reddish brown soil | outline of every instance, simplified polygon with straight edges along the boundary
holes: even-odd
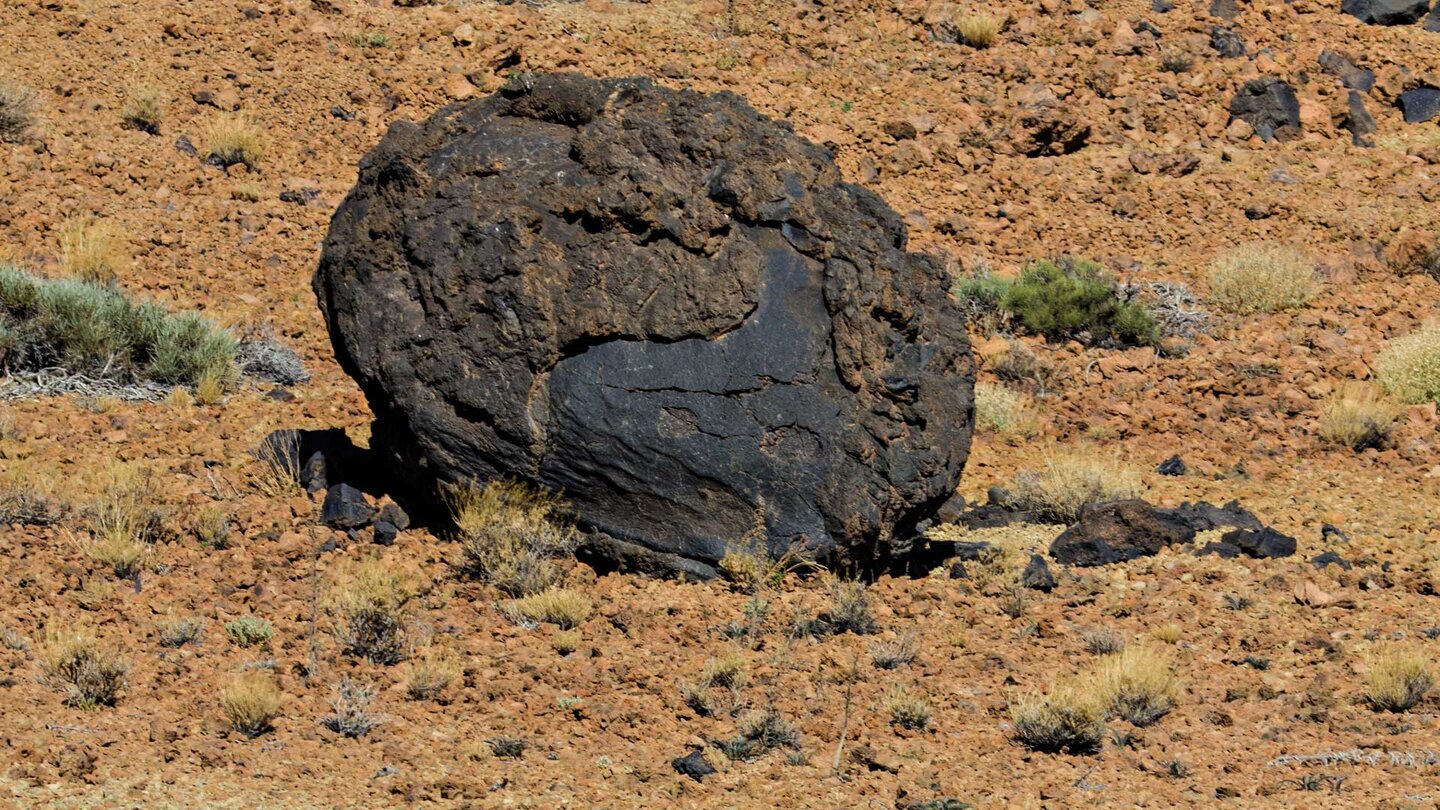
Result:
[[[1440,794],[1438,765],[1393,763],[1388,754],[1440,749],[1435,699],[1406,714],[1378,714],[1357,701],[1370,653],[1391,639],[1415,643],[1433,657],[1440,525],[1440,438],[1433,406],[1407,413],[1389,450],[1354,453],[1324,445],[1313,434],[1324,396],[1346,379],[1369,376],[1378,350],[1435,314],[1440,288],[1432,278],[1396,275],[1377,256],[1404,226],[1434,231],[1440,218],[1440,129],[1404,123],[1388,102],[1414,78],[1440,73],[1440,33],[1363,26],[1327,2],[1256,0],[1234,23],[1258,59],[1219,60],[1208,48],[1206,3],[1155,15],[1148,2],[1005,4],[1014,23],[988,51],[930,42],[921,4],[686,2],[394,7],[351,0],[195,1],[0,0],[0,72],[39,90],[41,122],[32,142],[0,146],[0,243],[23,265],[55,271],[57,226],[71,213],[94,213],[123,225],[136,257],[122,286],[235,324],[264,323],[302,353],[316,377],[282,402],[252,384],[215,406],[95,403],[63,398],[1,403],[0,464],[46,471],[83,503],[85,479],[114,458],[154,468],[171,524],[216,501],[234,515],[233,547],[209,551],[185,535],[163,545],[137,593],[77,550],[74,526],[4,529],[0,563],[0,627],[30,640],[31,650],[0,648],[0,802],[17,807],[642,807],[897,807],[947,796],[984,807],[1151,806],[1432,806]],[[778,596],[761,648],[747,651],[752,705],[772,704],[799,726],[804,754],[733,763],[709,748],[719,773],[697,785],[669,766],[693,744],[734,735],[735,719],[696,717],[676,687],[733,645],[718,631],[741,617],[747,597],[723,586],[577,573],[597,607],[576,654],[558,656],[548,636],[507,622],[491,589],[455,579],[449,541],[412,529],[384,557],[414,564],[429,583],[416,616],[463,658],[464,678],[440,703],[407,701],[398,668],[356,663],[342,654],[319,603],[342,565],[376,550],[355,542],[315,560],[330,530],[315,526],[312,500],[262,497],[250,484],[255,443],[273,427],[343,427],[363,443],[369,416],[360,394],[335,364],[308,284],[330,212],[352,182],[357,161],[392,121],[421,118],[448,101],[495,90],[512,70],[656,75],[672,85],[732,90],[810,138],[831,144],[849,177],[870,184],[910,220],[915,247],[1012,271],[1026,258],[1069,251],[1103,258],[1135,279],[1184,281],[1203,293],[1208,260],[1238,242],[1268,238],[1307,247],[1327,274],[1324,292],[1302,312],[1223,320],[1184,357],[1031,344],[1057,373],[1043,406],[1046,436],[1018,447],[980,436],[961,491],[974,497],[1034,462],[1052,441],[1094,440],[1145,470],[1178,451],[1193,474],[1146,478],[1151,501],[1237,500],[1301,542],[1298,556],[1282,561],[1221,561],[1177,552],[1063,581],[1015,620],[999,612],[1001,597],[944,577],[882,580],[872,589],[882,638],[918,632],[922,650],[911,668],[874,669],[862,637],[788,641],[783,627],[825,606],[817,584],[792,580]],[[1008,738],[1007,698],[1091,666],[1080,631],[1105,626],[1136,639],[1174,622],[1182,629],[1172,649],[1184,686],[1175,712],[1094,756],[1032,754]],[[130,682],[115,708],[76,710],[36,679],[35,653],[49,629],[87,625],[133,660]],[[1014,157],[1001,130],[1032,83],[1047,87],[1095,130],[1089,147],[1063,157]],[[1227,128],[1226,104],[1239,83],[1263,74],[1294,81],[1303,103],[1304,136],[1268,145]],[[229,733],[218,707],[218,685],[258,659],[271,659],[286,702],[274,731],[251,741]],[[246,109],[270,136],[259,172],[211,169],[174,148],[182,134],[197,142],[218,107]],[[1377,71],[1377,148],[1359,149],[1331,121],[1345,91],[1315,63],[1322,48],[1343,49]],[[379,685],[384,725],[356,741],[320,727],[331,685],[346,673]],[[1116,24],[1147,19],[1198,59],[1187,75],[1162,73],[1154,47],[1133,55]],[[167,115],[159,137],[120,127],[127,90],[144,83],[162,91]],[[928,696],[936,715],[930,732],[896,731],[883,702],[897,684]],[[156,643],[154,622],[170,611],[210,616],[202,645],[167,651]],[[251,613],[271,619],[278,633],[270,652],[244,652],[225,641],[222,622]],[[847,747],[872,753],[831,770],[846,694],[837,673],[859,658]],[[1195,154],[1200,168],[1184,178],[1134,172],[1133,151]],[[1354,571],[1313,568],[1325,521],[1344,528]],[[1278,756],[1361,748],[1377,763],[1271,764]],[[486,741],[503,736],[529,743],[520,759],[490,757]],[[315,187],[320,198],[308,206],[280,202],[281,191]],[[1310,581],[1334,603],[1301,605],[1294,589]],[[104,583],[115,591],[85,610],[76,595]],[[885,125],[910,120],[919,137],[896,143]],[[384,32],[388,47],[363,47],[353,37]],[[1225,610],[1224,595],[1249,597],[1247,610]]]

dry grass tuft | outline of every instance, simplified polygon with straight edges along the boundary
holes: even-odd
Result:
[[[1318,429],[1319,436],[1326,441],[1356,450],[1382,447],[1388,439],[1391,427],[1399,415],[1399,409],[1385,399],[1375,386],[1361,382],[1351,382],[1345,384],[1328,400],[1323,409]]]
[[[556,630],[551,639],[552,647],[560,656],[567,656],[575,652],[583,642],[583,634],[576,628]]]
[[[273,626],[268,620],[253,616],[247,616],[225,623],[224,628],[228,639],[233,643],[243,648],[266,645],[274,638]]]
[[[1219,309],[1241,315],[1301,308],[1307,304],[1316,292],[1318,284],[1312,263],[1295,249],[1274,243],[1253,243],[1242,245],[1219,257],[1212,264],[1210,274],[1211,300]]]
[[[1399,651],[1391,651],[1377,656],[1371,661],[1363,696],[1364,700],[1376,711],[1400,712],[1407,711],[1425,699],[1435,687],[1435,679],[1430,669],[1428,657],[1419,654]]]
[[[415,594],[415,586],[407,573],[378,560],[367,560],[356,565],[332,593],[328,607],[336,623],[336,634],[347,652],[379,664],[389,665],[403,660],[407,651],[405,631],[409,614],[408,604]]]
[[[331,712],[320,719],[322,727],[351,738],[357,738],[367,734],[384,721],[383,717],[368,710],[376,695],[374,687],[345,677],[333,688],[330,701]]]
[[[1432,323],[1409,335],[1390,342],[1376,359],[1378,381],[1385,391],[1403,403],[1414,404],[1440,401],[1440,324]]]
[[[918,636],[913,632],[906,632],[895,638],[873,642],[867,648],[873,664],[880,669],[889,670],[910,665],[917,656],[919,649]]]
[[[252,171],[258,168],[265,151],[265,143],[263,134],[259,127],[251,121],[248,115],[243,113],[223,113],[213,119],[205,129],[202,139],[208,151],[209,159],[225,167],[242,164]]]
[[[27,88],[4,80],[0,80],[0,143],[17,143],[23,140],[27,131],[34,122],[34,112],[36,104],[36,98],[33,92]]]
[[[157,508],[153,476],[149,470],[140,466],[113,463],[104,470],[101,495],[89,510],[88,535],[79,541],[83,551],[91,558],[111,568],[117,577],[130,578],[140,571],[152,556],[153,543],[161,532],[161,515]]]
[[[120,272],[131,260],[123,233],[113,222],[83,215],[77,215],[66,219],[60,226],[58,232],[62,266],[67,274],[82,281],[99,285],[112,285],[118,280]]]
[[[572,553],[578,541],[578,533],[572,528],[551,518],[560,505],[557,498],[516,483],[493,481],[482,486],[473,481],[445,488],[442,492],[459,533],[460,555],[456,565],[462,573],[492,584],[510,596],[527,597],[559,585],[563,573],[554,560]]]
[[[1015,443],[1032,438],[1039,432],[1040,422],[1032,407],[1028,397],[1000,385],[985,383],[976,383],[974,390],[975,424],[979,430],[993,433],[1008,442]]]
[[[256,673],[237,677],[222,689],[220,695],[221,707],[233,730],[252,738],[271,730],[273,721],[280,715],[281,694],[270,675]]]
[[[1032,750],[1055,753],[1067,752],[1079,755],[1099,751],[1105,731],[1104,722],[1105,707],[1090,685],[1072,682],[1056,685],[1047,696],[1025,696],[1011,703],[1009,711],[1015,739]]]
[[[923,731],[929,728],[932,719],[933,711],[929,701],[922,696],[915,695],[905,688],[901,687],[893,690],[887,695],[885,702],[886,709],[890,716],[890,721],[893,725],[910,730]]]
[[[517,599],[510,603],[509,609],[525,623],[533,624],[548,623],[556,625],[562,629],[573,629],[588,619],[592,610],[592,605],[588,597],[577,591],[564,588],[553,588]]]
[[[164,117],[163,98],[161,94],[156,88],[146,85],[142,85],[131,92],[121,113],[123,123],[128,127],[154,135],[159,134]]]
[[[206,621],[200,616],[184,616],[168,615],[157,623],[157,632],[159,643],[166,647],[180,647],[188,644],[197,643],[202,637]]]
[[[1016,478],[1014,497],[1016,505],[1023,510],[1034,512],[1038,519],[1068,524],[1075,520],[1083,507],[1093,504],[1139,497],[1143,489],[1139,473],[1116,460],[1105,456],[1092,447],[1046,453],[1041,470],[1022,471]]]
[[[1163,643],[1172,644],[1176,644],[1183,638],[1184,632],[1182,625],[1173,622],[1164,624],[1154,628],[1150,632],[1150,636],[1154,639]]]
[[[733,715],[746,705],[739,692],[748,682],[745,659],[736,652],[707,659],[698,681],[681,683],[680,688],[681,697],[689,707],[702,716],[715,716],[726,713]]]
[[[869,634],[876,631],[877,625],[873,617],[867,586],[863,581],[843,579],[835,576],[827,576],[825,581],[831,603],[825,617],[834,633],[850,632],[859,635]]]
[[[404,680],[405,691],[411,700],[436,700],[453,683],[461,676],[461,669],[457,659],[453,654],[443,649],[432,646],[428,648],[410,664]]]
[[[963,43],[981,49],[990,47],[997,39],[1007,22],[1005,17],[986,13],[958,14],[953,21],[958,40]]]
[[[258,464],[249,476],[250,483],[259,493],[272,498],[283,498],[292,496],[300,484],[301,466],[304,462],[299,457],[300,449],[298,436],[292,432],[269,435],[252,453]]]
[[[1152,724],[1172,710],[1175,704],[1176,683],[1169,657],[1141,647],[1129,647],[1123,651],[1108,657],[1100,664],[1096,675],[1095,690],[1111,713],[1141,727]]]
[[[69,705],[85,708],[114,705],[120,692],[126,685],[130,664],[119,653],[100,644],[94,636],[85,631],[74,630],[50,635],[38,658],[42,681],[47,685],[66,694],[65,702]]]

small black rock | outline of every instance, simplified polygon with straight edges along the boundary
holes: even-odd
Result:
[[[388,503],[381,509],[378,520],[387,522],[393,525],[400,530],[408,529],[411,525],[410,518],[406,512],[398,505],[394,503]]]
[[[1196,556],[1213,555],[1219,556],[1225,559],[1233,559],[1239,557],[1241,553],[1241,549],[1236,545],[1226,542],[1212,542],[1196,551]]]
[[[312,188],[304,188],[302,189],[294,189],[281,192],[279,199],[283,202],[301,205],[306,205],[318,199],[320,193],[318,189]]]
[[[1370,136],[1377,132],[1378,128],[1374,118],[1365,107],[1362,94],[1356,90],[1349,90],[1346,113],[1339,126],[1352,134],[1352,143],[1357,146],[1370,147],[1374,145]],[[1363,446],[1379,446],[1384,444],[1385,438],[1384,432],[1372,425],[1366,436],[1358,443]]]
[[[333,537],[327,539],[318,549],[319,553],[329,553],[335,551],[339,545]]]
[[[672,766],[677,773],[691,778],[697,782],[701,782],[705,776],[711,775],[716,772],[714,768],[706,759],[701,750],[695,750],[682,757],[678,757],[671,761]]]
[[[960,579],[962,580],[970,578],[964,562],[962,561],[956,561],[951,564],[949,575],[951,579]]]
[[[1333,551],[1327,551],[1311,559],[1310,562],[1318,569],[1323,569],[1332,564],[1336,565],[1345,570],[1351,570],[1353,567],[1350,562]]]
[[[342,106],[336,105],[331,108],[330,113],[334,118],[345,121],[351,121],[355,119],[355,113]]]
[[[379,520],[374,525],[374,534],[373,539],[376,544],[384,546],[389,546],[393,545],[400,531],[394,524],[384,520]]]
[[[1037,554],[1032,554],[1028,563],[1021,574],[1020,582],[1023,587],[1048,593],[1053,590],[1056,585],[1056,581],[1043,557]]]
[[[1425,123],[1440,115],[1440,89],[1433,87],[1425,86],[1405,91],[1399,96],[1398,105],[1401,109],[1405,123]]]
[[[1213,0],[1208,11],[1211,16],[1227,20],[1233,20],[1240,15],[1240,8],[1237,0]]]
[[[322,451],[312,453],[301,468],[299,477],[300,483],[309,494],[330,488],[327,459]]]
[[[1156,468],[1156,472],[1161,475],[1170,476],[1184,476],[1188,471],[1188,467],[1178,454],[1172,456],[1163,462]]]
[[[321,510],[321,521],[331,527],[346,529],[362,527],[369,524],[377,512],[363,492],[345,483],[340,483],[328,488]]]
[[[177,150],[184,155],[191,157],[198,157],[198,151],[187,135],[181,135],[176,141],[174,145]]]
[[[1297,541],[1292,537],[1285,535],[1270,527],[1265,527],[1258,531],[1242,529],[1237,529],[1222,535],[1221,541],[1239,547],[1247,556],[1263,559],[1293,556],[1297,548]]]
[[[1390,26],[1399,25],[1409,25],[1421,19],[1429,9],[1430,0],[1342,0],[1341,11],[1369,24]]]
[[[1223,58],[1239,58],[1245,56],[1246,48],[1240,36],[1232,30],[1221,26],[1212,26],[1209,31],[1211,47]]]
[[[1262,140],[1267,142],[1278,137],[1282,139],[1298,135],[1300,126],[1300,110],[1298,98],[1290,84],[1276,77],[1264,77],[1248,81],[1232,99],[1229,108],[1232,118],[1245,120]]]
[[[1170,12],[1176,8],[1175,4],[1169,0],[1152,0],[1152,10],[1156,13],[1164,14]]]
[[[1318,62],[1325,71],[1338,77],[1345,88],[1368,92],[1374,87],[1375,77],[1373,71],[1358,67],[1350,58],[1343,54],[1332,50],[1323,50],[1318,58]]]
[[[1322,541],[1349,543],[1350,539],[1344,531],[1329,523],[1322,524],[1321,533]]]

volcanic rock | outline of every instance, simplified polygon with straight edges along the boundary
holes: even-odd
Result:
[[[1398,101],[1405,123],[1425,123],[1440,115],[1440,88],[1424,86],[1406,91],[1400,94]]]
[[[1421,19],[1429,9],[1430,0],[1342,0],[1341,11],[1369,24],[1382,25],[1409,25]]]
[[[1267,77],[1248,81],[1232,99],[1229,110],[1233,119],[1245,120],[1262,140],[1269,141],[1278,136],[1289,137],[1299,133],[1300,121],[1300,108],[1297,96],[1289,84],[1275,77]]]
[[[829,153],[752,110],[736,95],[671,91],[645,80],[526,74],[494,95],[448,106],[421,124],[398,122],[361,164],[359,180],[333,219],[314,284],[341,366],[359,382],[376,417],[371,441],[379,462],[424,489],[438,480],[511,478],[561,492],[603,559],[707,575],[732,542],[763,520],[768,551],[878,566],[953,494],[971,442],[973,369],[962,315],[949,299],[947,276],[935,261],[906,251],[907,232],[900,218],[870,191],[843,182]]]
[[[1156,554],[1165,546],[1191,542],[1196,532],[1182,520],[1141,500],[1136,499],[1088,506],[1082,511],[1076,524],[1067,529],[1052,542],[1049,553],[1058,563],[1080,566],[1098,566]]]

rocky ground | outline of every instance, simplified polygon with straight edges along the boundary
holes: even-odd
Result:
[[[1372,654],[1397,641],[1435,655],[1440,466],[1435,406],[1410,407],[1385,448],[1355,452],[1323,443],[1315,432],[1325,398],[1345,380],[1370,378],[1380,348],[1436,315],[1437,280],[1388,266],[1387,248],[1440,226],[1440,133],[1435,120],[1408,124],[1398,102],[1407,91],[1440,84],[1440,34],[1414,25],[1368,26],[1327,0],[1194,3],[1006,3],[1010,25],[988,50],[935,40],[946,9],[918,4],[688,2],[401,6],[334,0],[121,4],[0,0],[1,75],[37,91],[39,123],[21,144],[0,144],[0,245],[21,265],[58,273],[58,226],[73,214],[96,214],[124,229],[132,255],[120,286],[235,326],[263,325],[301,353],[314,379],[284,390],[251,383],[215,404],[52,397],[0,402],[0,470],[83,507],[115,461],[151,469],[168,536],[138,579],[120,580],[81,552],[77,523],[5,528],[0,553],[2,801],[16,807],[724,806],[761,807],[1112,806],[1434,806],[1438,792],[1436,698],[1405,713],[1375,712],[1358,699]],[[570,655],[557,653],[554,628],[524,629],[502,615],[495,591],[454,576],[452,542],[417,525],[381,549],[317,522],[320,496],[264,492],[253,450],[273,428],[341,428],[363,446],[371,419],[359,391],[336,365],[309,285],[329,216],[388,125],[499,87],[509,75],[530,69],[655,76],[669,85],[735,92],[833,150],[848,177],[871,186],[908,220],[913,244],[968,270],[982,263],[1009,272],[1030,258],[1068,252],[1097,257],[1132,282],[1182,282],[1204,295],[1209,261],[1237,243],[1266,238],[1305,247],[1325,276],[1319,296],[1298,312],[1240,317],[1217,314],[1184,351],[1110,350],[1025,339],[1048,370],[1036,396],[1045,428],[1025,442],[979,435],[960,491],[975,501],[1059,444],[1090,443],[1144,471],[1145,498],[1160,505],[1235,499],[1299,543],[1292,558],[1227,560],[1176,549],[1120,566],[1056,571],[1056,588],[1023,599],[969,576],[884,577],[870,588],[878,634],[792,639],[786,629],[826,608],[821,585],[791,576],[759,624],[746,612],[753,596],[722,585],[574,572],[596,609]],[[1033,754],[1010,739],[1009,699],[1094,665],[1085,637],[1102,627],[1170,653],[1182,684],[1176,709],[1143,730],[1115,721],[1099,754]],[[324,606],[339,572],[375,550],[424,582],[412,619],[460,659],[464,675],[435,702],[406,699],[405,667],[360,663],[342,653]],[[707,741],[733,737],[737,718],[699,716],[680,695],[709,659],[738,649],[749,675],[738,700],[776,709],[799,729],[799,748],[730,762]],[[80,624],[123,651],[134,667],[115,707],[75,709],[35,677],[47,631]],[[273,731],[251,740],[227,730],[217,692],[229,676],[272,670],[285,701]],[[262,127],[268,146],[256,169],[207,167],[191,148],[220,113],[241,110]],[[1268,142],[1230,114],[1232,96],[1263,76],[1294,87],[1298,123]],[[344,675],[376,685],[379,727],[355,740],[321,727],[332,689]],[[897,687],[927,697],[934,713],[928,731],[896,729],[886,703]],[[157,90],[165,114],[157,135],[122,126],[122,108],[140,86]],[[1048,545],[1054,526],[959,532],[1021,553]],[[161,647],[155,624],[172,613],[208,617],[200,645]],[[274,623],[269,646],[245,649],[227,642],[224,623],[252,614]],[[231,517],[225,548],[202,547],[187,530],[198,513],[218,509]],[[888,671],[871,664],[870,644],[916,637],[915,662]],[[1376,130],[1359,125],[1347,85],[1364,83],[1326,50],[1375,73],[1360,99]],[[677,773],[671,761],[700,749],[716,771],[701,781]],[[1181,477],[1148,472],[1177,453],[1189,468]],[[1310,563],[1332,550],[1352,567]],[[726,627],[757,624],[738,644]]]

